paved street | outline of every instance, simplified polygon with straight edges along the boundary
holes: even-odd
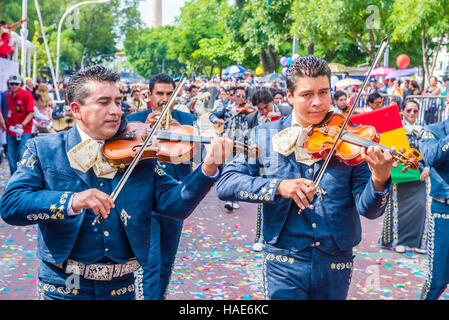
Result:
[[[223,202],[216,198],[215,191],[211,190],[192,215],[186,220],[168,292],[168,299],[178,300],[183,299],[198,299],[202,300],[221,299],[242,299],[254,300],[263,298],[262,266],[263,254],[251,251],[256,231],[256,204],[241,203],[241,207],[229,215],[223,207]],[[408,299],[417,300],[424,280],[428,261],[426,256],[409,252],[402,254],[380,248],[377,244],[382,226],[382,218],[371,221],[362,218],[363,236],[362,242],[354,249],[355,260],[348,300],[373,300],[377,299],[388,300]],[[0,300],[36,299],[37,261],[35,254],[37,234],[37,226],[17,227],[8,225],[0,220]],[[9,176],[5,160],[0,167],[0,190],[2,193]],[[441,298],[449,300],[449,294],[447,290]],[[201,125],[211,132],[203,118]]]

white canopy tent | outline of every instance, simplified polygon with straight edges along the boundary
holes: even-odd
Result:
[[[23,40],[21,36],[14,32],[11,32],[10,45],[13,49],[13,55],[12,60],[18,63],[20,66],[19,74],[23,76],[32,78],[34,83],[36,81],[36,77],[37,73],[36,66],[36,58],[37,60],[36,51],[36,47],[33,43],[28,40],[25,41],[25,49],[23,52],[22,43]],[[19,50],[22,58],[24,55],[26,61],[25,66],[19,62]],[[22,70],[23,67],[26,70]],[[31,57],[33,53],[33,58]]]
[[[36,60],[37,59],[36,52],[36,46],[29,41],[25,41],[25,50],[23,53],[22,46],[22,37],[15,32],[11,32],[10,45],[13,49],[13,55],[11,60],[0,58],[0,91],[3,91],[7,89],[6,82],[10,75],[14,74],[32,78],[34,83],[36,81],[37,74],[36,65],[37,67]],[[22,53],[24,56],[25,66],[21,64]]]

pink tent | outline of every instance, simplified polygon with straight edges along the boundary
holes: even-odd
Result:
[[[384,76],[389,74],[390,73],[395,71],[395,69],[394,68],[382,67],[377,67],[375,68],[374,68],[372,73],[371,76]],[[367,75],[368,72],[364,74]]]

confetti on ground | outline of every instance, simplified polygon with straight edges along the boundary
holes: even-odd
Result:
[[[37,271],[37,266],[38,262],[35,256],[35,252],[37,236],[37,225],[20,227],[7,225],[4,221],[0,219],[0,300],[22,299],[36,299]],[[0,165],[0,191],[2,194],[9,179],[9,168],[5,160]]]

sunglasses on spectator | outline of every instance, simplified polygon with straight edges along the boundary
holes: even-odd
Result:
[[[383,103],[383,101],[379,101],[374,103],[376,104],[374,105],[381,106]]]
[[[238,98],[246,98],[246,95],[244,95],[236,94],[235,97]]]
[[[10,85],[17,85],[17,86],[21,84],[19,83],[10,83]]]
[[[410,114],[411,113],[413,112],[413,114],[417,114],[418,112],[418,110],[414,109],[406,109],[405,111]]]

